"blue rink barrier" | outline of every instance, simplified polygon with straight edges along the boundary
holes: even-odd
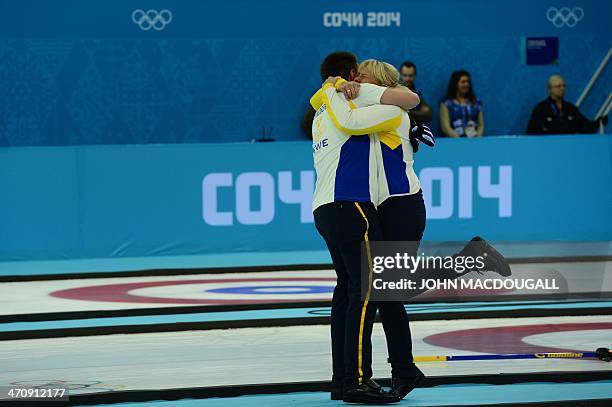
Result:
[[[76,258],[158,256],[220,253],[323,250],[324,246],[314,227],[310,204],[314,181],[310,143],[306,142],[244,144],[197,144],[10,148],[0,148],[0,261]],[[513,137],[451,140],[442,139],[434,149],[424,148],[415,156],[415,166],[422,182],[428,211],[427,240],[463,240],[477,233],[492,240],[521,241],[549,240],[612,241],[612,138],[608,136],[577,136]]]

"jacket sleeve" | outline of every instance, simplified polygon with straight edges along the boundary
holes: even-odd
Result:
[[[593,121],[586,118],[575,105],[572,105],[573,114],[576,116],[576,123],[577,131],[581,133],[595,133],[599,127],[599,123],[597,120]]]
[[[375,105],[359,108],[351,108],[348,101],[342,97],[340,95],[331,84],[325,84],[322,89],[322,96],[330,117],[336,127],[345,133],[351,135],[362,135],[377,132],[394,130],[401,125],[402,117],[402,111],[399,107],[388,105]]]
[[[544,115],[540,103],[534,107],[532,112],[528,123],[527,130],[527,135],[533,135],[544,134],[543,117]]]
[[[322,95],[323,91],[324,90],[320,89],[310,98],[310,104],[315,111],[316,111],[320,108],[323,103],[323,100]]]

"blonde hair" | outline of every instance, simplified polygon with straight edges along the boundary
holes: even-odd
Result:
[[[395,87],[399,85],[399,81],[400,75],[397,69],[391,64],[373,59],[368,59],[359,64],[359,71],[364,71],[372,77],[379,85],[387,87]]]

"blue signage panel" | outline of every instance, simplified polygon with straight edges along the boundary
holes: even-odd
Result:
[[[558,64],[559,52],[559,37],[528,37],[525,39],[526,53],[526,65],[543,65]]]
[[[0,260],[90,257],[122,257],[258,251],[319,250],[325,248],[313,225],[311,201],[315,177],[312,165],[312,145],[307,142],[224,144],[197,144],[0,149]],[[434,149],[424,148],[415,156],[415,166],[422,183],[428,211],[428,222],[425,237],[430,240],[461,240],[479,234],[495,240],[612,240],[612,138],[608,136],[550,136],[546,137],[505,137],[481,139],[440,140]]]

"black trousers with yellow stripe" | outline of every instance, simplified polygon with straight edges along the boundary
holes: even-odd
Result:
[[[371,334],[378,304],[361,299],[361,245],[363,241],[382,240],[382,234],[375,207],[372,203],[334,202],[317,208],[314,213],[314,218],[317,229],[324,239],[330,252],[337,276],[337,284],[333,293],[331,317],[332,361],[333,372],[332,379],[333,387],[348,389],[354,388],[372,376],[372,353]]]

